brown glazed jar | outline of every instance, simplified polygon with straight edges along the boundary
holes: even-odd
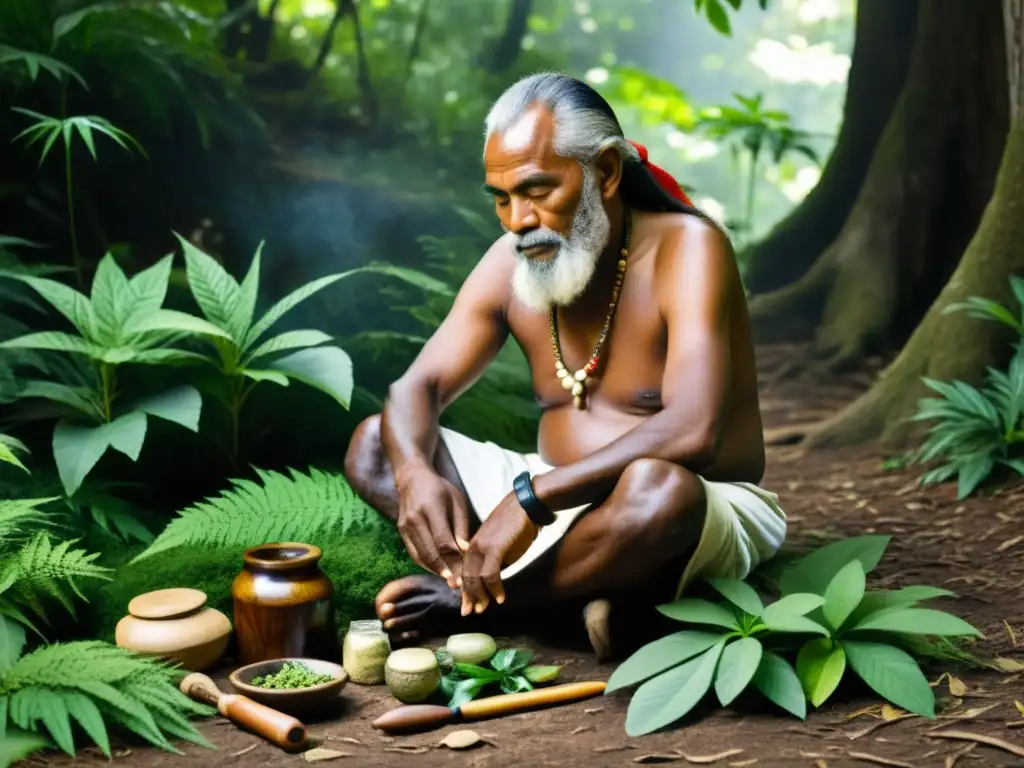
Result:
[[[340,646],[335,628],[334,615],[333,584],[320,568],[321,548],[303,543],[282,542],[265,544],[248,549],[243,555],[244,566],[232,584],[233,614],[238,660],[242,665],[273,659],[302,657],[319,659],[340,663]]]

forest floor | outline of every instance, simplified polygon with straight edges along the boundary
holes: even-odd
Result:
[[[791,540],[804,545],[868,533],[890,533],[893,538],[885,557],[868,579],[871,586],[934,585],[956,591],[960,598],[940,602],[979,628],[986,637],[973,649],[980,655],[1002,658],[1003,670],[956,671],[954,679],[932,671],[939,712],[937,721],[882,710],[879,699],[863,692],[839,695],[801,722],[773,708],[720,708],[690,716],[681,727],[641,738],[628,738],[623,727],[631,690],[549,710],[438,730],[429,734],[389,738],[371,728],[371,720],[396,705],[383,687],[346,686],[339,714],[321,722],[307,722],[310,736],[326,749],[344,753],[325,765],[392,766],[585,766],[592,768],[663,762],[754,768],[896,766],[920,768],[1024,766],[1024,717],[1014,700],[1024,701],[1024,481],[1005,486],[987,494],[958,503],[953,486],[920,488],[914,471],[882,468],[884,457],[871,448],[801,456],[794,445],[771,446],[764,486],[778,492],[789,519]],[[788,374],[796,349],[774,348],[761,350],[762,404],[769,439],[785,443],[787,434],[836,410],[869,385],[874,371],[827,382]],[[137,745],[122,745],[113,762],[120,768],[255,766],[296,766],[307,763],[302,755],[289,755],[218,717],[199,726],[218,751],[187,745],[184,758]],[[541,647],[517,637],[538,651],[538,664],[564,664],[562,681],[607,679],[615,665],[597,665],[588,655]],[[73,760],[52,755],[30,758],[26,764],[51,767],[111,764],[98,751],[86,749]],[[469,727],[491,742],[463,752],[436,747],[447,732]]]

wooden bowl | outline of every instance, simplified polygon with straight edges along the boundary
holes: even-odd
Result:
[[[293,714],[307,711],[329,705],[338,695],[349,679],[349,675],[341,665],[324,660],[308,658],[280,658],[253,663],[239,668],[229,674],[229,682],[237,693],[277,710]],[[315,672],[332,676],[333,680],[310,687],[295,689],[268,689],[252,685],[251,681],[254,677],[277,673],[288,662],[303,664]]]

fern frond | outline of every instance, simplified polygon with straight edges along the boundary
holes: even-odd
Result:
[[[45,730],[60,749],[71,755],[76,754],[71,721],[77,722],[93,742],[109,757],[111,753],[107,729],[114,724],[125,727],[157,746],[174,753],[183,754],[168,741],[168,735],[184,739],[207,747],[211,746],[188,721],[190,715],[212,715],[214,710],[190,700],[174,685],[178,673],[165,663],[101,642],[82,641],[44,646],[23,657],[0,675],[0,702],[6,702],[6,720],[25,730]]]
[[[342,475],[310,469],[308,476],[290,469],[290,477],[278,472],[255,470],[263,484],[243,479],[232,480],[234,488],[182,510],[147,550],[138,555],[132,563],[169,549],[188,544],[199,544],[221,547],[250,547],[274,541],[299,541],[308,542],[332,533],[369,529],[380,524],[378,515],[358,497]]]
[[[55,524],[49,516],[38,509],[42,505],[56,500],[60,497],[5,500],[0,500],[0,553],[10,549],[12,544],[27,537],[32,528],[51,526]]]
[[[13,584],[9,593],[13,600],[27,607],[40,616],[46,615],[42,600],[49,597],[57,599],[75,617],[73,601],[66,590],[67,586],[79,599],[86,600],[75,579],[90,578],[110,580],[112,570],[93,563],[99,554],[71,548],[75,541],[71,540],[61,542],[54,546],[46,533],[40,532],[15,554],[12,566],[16,569]]]

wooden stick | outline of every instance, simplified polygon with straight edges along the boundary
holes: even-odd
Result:
[[[180,684],[180,689],[190,698],[216,707],[223,716],[232,722],[264,738],[284,750],[293,751],[299,749],[305,744],[307,736],[305,725],[295,718],[240,695],[223,693],[209,676],[199,673],[192,673],[185,677]]]

